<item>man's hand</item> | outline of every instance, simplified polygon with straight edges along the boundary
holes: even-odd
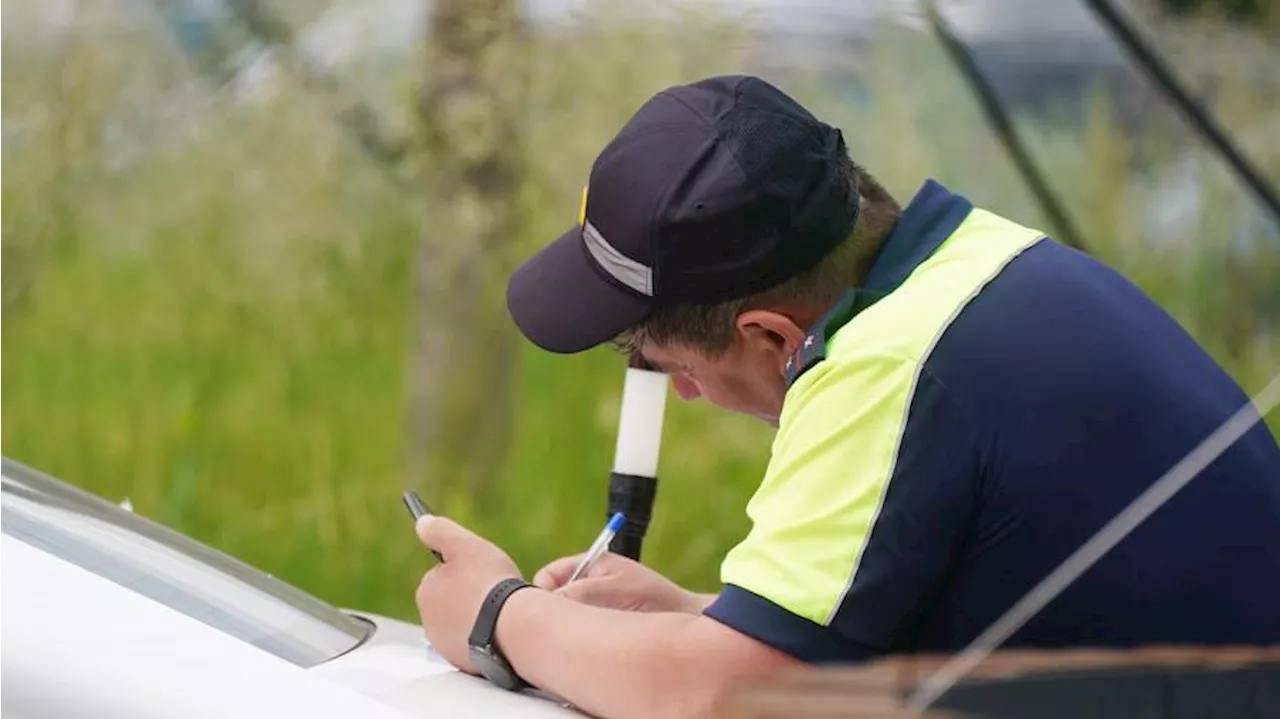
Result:
[[[707,716],[730,688],[798,664],[785,654],[700,613],[706,599],[685,591],[649,569],[618,555],[605,555],[585,578],[564,586],[578,557],[555,561],[538,574],[542,587],[560,590],[527,589],[516,592],[502,608],[494,637],[517,673],[534,686],[566,700],[589,715],[619,719],[655,719]],[[443,657],[464,672],[477,674],[468,657],[467,639],[486,594],[501,580],[521,576],[517,567],[501,549],[446,518],[428,517],[419,520],[416,531],[424,544],[442,554],[445,561],[428,571],[419,584],[416,600],[426,637]],[[637,611],[620,611],[607,604]]]
[[[536,574],[533,583],[538,587],[555,592],[580,602],[601,607],[634,611],[698,614],[705,608],[710,598],[687,591],[651,569],[628,558],[612,553],[605,553],[591,568],[587,574],[570,584],[565,584],[583,555],[562,558],[549,564]]]
[[[499,548],[447,518],[428,516],[420,519],[416,526],[417,535],[425,545],[441,553],[445,561],[434,567],[423,576],[416,594],[416,602],[427,639],[440,654],[459,669],[473,674],[478,673],[469,661],[467,639],[478,615],[480,606],[492,587],[504,579],[523,576],[514,562]]]

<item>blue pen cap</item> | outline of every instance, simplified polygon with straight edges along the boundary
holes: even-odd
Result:
[[[614,514],[609,521],[606,527],[607,532],[615,533],[620,530],[625,520],[624,514],[619,512]]]

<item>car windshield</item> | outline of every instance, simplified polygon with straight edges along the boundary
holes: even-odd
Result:
[[[359,645],[373,629],[369,622],[347,614],[238,560],[97,497],[5,458],[3,462],[3,503],[1,529],[8,534],[300,666],[308,667],[327,661]]]

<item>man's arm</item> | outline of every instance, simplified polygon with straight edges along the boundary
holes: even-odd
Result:
[[[632,717],[706,717],[731,686],[799,664],[795,659],[708,616],[692,613],[692,600],[671,611],[627,611],[590,605],[534,586],[513,593],[500,610],[494,639],[517,673],[536,686],[560,697],[597,716],[621,719]],[[447,518],[426,516],[419,519],[415,529],[424,545],[440,552],[444,560],[430,569],[419,583],[416,600],[426,637],[441,655],[465,672],[477,673],[469,658],[467,640],[485,597],[500,580],[521,576],[518,568],[501,549]]]
[[[627,612],[590,606],[538,589],[526,589],[511,596],[498,619],[496,641],[517,672],[532,684],[565,699],[589,713],[604,717],[707,717],[729,689],[753,678],[801,665],[797,660],[705,616],[679,613]],[[709,604],[715,595],[698,595]]]

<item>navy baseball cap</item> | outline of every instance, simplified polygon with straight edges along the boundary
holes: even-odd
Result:
[[[849,235],[857,219],[858,204],[840,170],[846,148],[840,131],[823,123],[775,86],[752,76],[721,76],[664,89],[642,105],[597,157],[584,188],[578,224],[526,262],[509,279],[507,308],[524,335],[538,346],[556,353],[577,353],[608,341],[666,306],[716,303],[742,297],[770,288],[812,266]]]

